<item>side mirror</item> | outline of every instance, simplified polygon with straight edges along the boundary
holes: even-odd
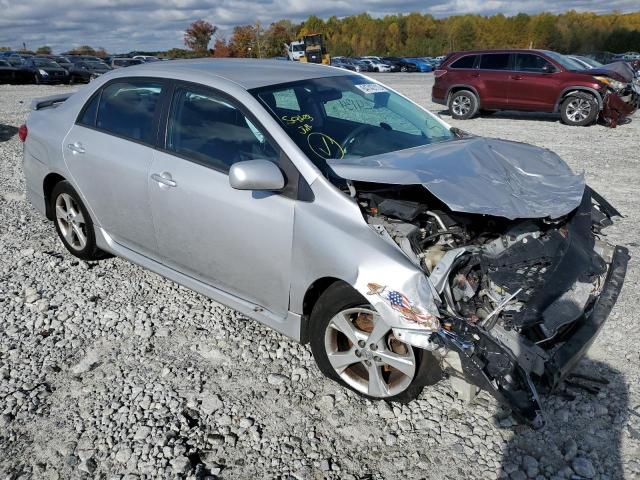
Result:
[[[549,64],[545,64],[542,68],[542,72],[545,73],[554,73],[556,70],[553,66]]]
[[[275,191],[282,190],[285,185],[285,180],[281,170],[276,164],[270,161],[261,159],[238,162],[232,165],[229,172],[229,182],[231,187],[238,190],[271,191]]]

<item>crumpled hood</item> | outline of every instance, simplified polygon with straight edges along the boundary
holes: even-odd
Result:
[[[635,73],[631,66],[622,61],[617,61],[597,68],[589,69],[579,72],[593,76],[606,76],[624,83],[628,83],[632,81],[635,76]]]
[[[580,203],[585,188],[584,175],[576,175],[558,155],[548,150],[522,143],[479,137],[470,137],[363,158],[349,158],[327,161],[338,176],[350,180],[375,183],[404,185],[421,184],[453,211],[457,212],[498,216],[510,219],[523,218],[557,218],[572,212]]]

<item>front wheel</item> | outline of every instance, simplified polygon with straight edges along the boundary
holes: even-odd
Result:
[[[416,399],[423,387],[416,384],[420,362],[420,351],[397,339],[388,325],[362,295],[346,283],[335,283],[320,298],[313,309],[311,317],[311,348],[318,367],[327,377],[369,399],[406,402]]]
[[[563,123],[573,126],[586,126],[594,123],[599,113],[598,104],[595,98],[591,94],[579,92],[569,96],[561,103],[560,112]]]

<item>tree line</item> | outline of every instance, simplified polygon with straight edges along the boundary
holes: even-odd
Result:
[[[326,20],[312,15],[299,24],[283,18],[266,26],[259,23],[235,26],[227,39],[218,33],[219,28],[204,20],[197,20],[188,27],[183,37],[186,49],[178,48],[158,53],[162,56],[179,58],[202,56],[227,57],[252,57],[267,58],[284,55],[283,45],[310,33],[323,33],[328,51],[333,55],[357,56],[371,54],[406,56],[434,56],[460,50],[494,48],[539,48],[555,50],[561,53],[603,51],[618,53],[640,50],[640,12],[623,14],[618,12],[601,14],[571,11],[560,14],[542,13],[531,15],[522,13],[512,16],[500,14],[485,16],[468,14],[437,18],[429,14],[416,13],[392,15],[375,18],[366,13],[339,18],[334,15]],[[85,52],[93,51],[100,56],[107,55],[104,50],[84,46],[73,50]]]
[[[217,35],[211,51],[212,55],[222,57],[270,57],[283,55],[283,44],[311,33],[323,33],[329,52],[333,55],[355,56],[373,54],[407,56],[435,56],[459,50],[494,48],[537,48],[554,50],[563,53],[599,51],[623,52],[640,50],[640,12],[624,14],[617,12],[599,15],[591,12],[577,12],[572,10],[561,14],[541,13],[533,15],[521,13],[514,16],[499,14],[490,16],[472,15],[458,15],[438,19],[429,14],[416,13],[392,15],[376,18],[366,13],[339,18],[334,16],[324,20],[314,15],[297,24],[285,19],[275,22],[264,28],[259,23],[236,26],[228,39]],[[212,35],[218,30],[212,27]]]

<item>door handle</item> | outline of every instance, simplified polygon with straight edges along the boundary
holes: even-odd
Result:
[[[168,172],[164,172],[161,174],[155,173],[151,175],[151,178],[155,181],[162,185],[164,185],[170,187],[176,187],[177,183],[173,180],[170,173]]]
[[[515,75],[511,77],[513,80],[521,80],[523,77],[520,75]]]
[[[67,146],[69,150],[75,153],[85,153],[85,150],[80,142],[74,142],[76,143],[68,144],[68,146]]]
[[[471,78],[477,78],[481,75],[478,73],[473,73],[469,75]]]

